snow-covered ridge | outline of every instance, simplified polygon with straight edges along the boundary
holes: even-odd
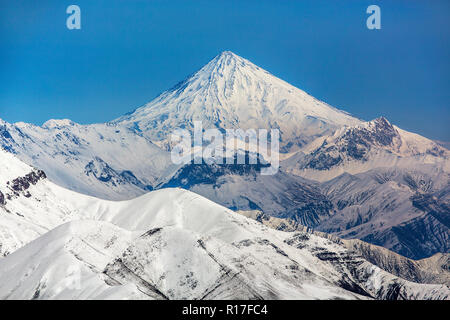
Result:
[[[438,157],[449,158],[449,152],[432,140],[426,138],[416,134],[405,131],[392,124],[383,116],[374,120],[361,123],[355,126],[345,126],[338,130],[332,135],[322,137],[310,145],[303,149],[303,152],[317,153],[321,147],[333,145],[341,147],[340,151],[346,151],[349,156],[354,159],[362,159],[366,150],[361,150],[364,146],[368,152],[370,148],[381,148],[394,154],[402,157],[423,155],[428,154]],[[352,144],[353,148],[347,147],[343,149],[343,144]],[[323,146],[318,146],[319,142]]]
[[[47,128],[49,129],[53,128],[62,127],[74,126],[75,124],[74,122],[68,119],[51,119],[47,121],[42,125],[43,128]]]
[[[12,154],[4,151],[0,149],[0,188],[4,188],[6,185],[6,183],[20,176],[23,176],[33,170],[33,168],[23,162],[17,160],[17,158]]]
[[[324,238],[302,232],[288,233],[269,229],[259,223],[241,216],[191,192],[178,189],[167,189],[153,192],[133,200],[116,203],[99,200],[82,211],[85,219],[61,225],[0,260],[0,299],[96,299],[103,298],[164,299],[383,299],[448,299],[450,292],[445,285],[423,285],[406,281],[383,271],[336,243]],[[80,203],[83,199],[75,199],[71,200]]]
[[[129,129],[109,124],[80,125],[69,120],[49,120],[42,127],[23,123],[10,124],[4,121],[0,121],[0,147],[15,155],[25,162],[45,171],[51,181],[70,189],[87,194],[108,199],[128,199],[145,193],[170,163],[170,154],[162,150],[148,139]]]
[[[419,135],[405,131],[393,125],[384,117],[352,126],[343,126],[332,134],[323,136],[310,143],[301,150],[283,161],[281,165],[288,171],[307,178],[320,181],[327,181],[345,173],[356,174],[383,167],[392,167],[409,168],[433,164],[445,172],[450,172],[450,152],[435,142]]]

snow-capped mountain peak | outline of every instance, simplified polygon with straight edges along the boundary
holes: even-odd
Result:
[[[137,128],[155,141],[166,140],[170,135],[171,131],[180,128],[192,129],[194,121],[202,121],[203,128],[240,129],[280,129],[283,146],[302,145],[313,137],[333,130],[342,125],[354,125],[360,123],[359,120],[318,100],[299,89],[278,78],[247,60],[229,51],[225,51],[218,55],[198,71],[172,88],[166,91],[149,103],[112,122],[119,124],[123,124],[129,127]]]
[[[44,128],[53,129],[51,128],[67,127],[75,125],[75,123],[69,119],[51,119],[47,121],[41,126]]]

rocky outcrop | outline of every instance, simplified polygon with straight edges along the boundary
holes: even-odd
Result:
[[[9,183],[11,189],[14,191],[18,192],[28,190],[31,185],[35,185],[39,180],[44,179],[46,178],[46,174],[41,170],[36,170],[31,172],[23,177],[19,177],[13,180]]]
[[[9,189],[5,194],[0,191],[0,205],[5,205],[7,201],[5,200],[11,200],[18,197],[22,195],[26,197],[31,197],[29,190],[32,185],[36,185],[40,181],[47,178],[45,172],[38,169],[34,169],[33,171],[21,177],[18,177],[6,183],[7,189]]]
[[[5,197],[3,193],[0,191],[0,205],[5,205],[6,203]]]
[[[15,152],[13,145],[16,143],[15,142],[8,130],[5,122],[3,122],[0,118],[0,148],[12,153],[16,153]]]
[[[340,241],[349,249],[358,253],[365,259],[386,271],[407,280],[419,283],[426,283],[445,284],[450,286],[450,254],[445,254],[439,253],[426,259],[416,260],[409,259],[401,255],[395,253],[385,248],[367,243],[361,240],[354,239]]]
[[[274,218],[266,215],[261,212],[255,210],[253,211],[241,211],[237,213],[256,220],[269,227],[286,232],[293,232],[296,236],[292,237],[288,244],[301,248],[304,241],[309,239],[309,234],[321,237],[343,246],[369,262],[394,275],[407,280],[418,283],[443,284],[450,286],[450,254],[446,254],[438,253],[431,257],[420,260],[416,260],[410,259],[380,246],[375,245],[356,239],[346,240],[327,233],[316,231],[309,227],[297,223],[289,219]],[[347,262],[347,259],[337,259],[337,257],[326,252],[318,252],[317,256],[323,260]],[[388,298],[392,293],[384,292],[385,298]],[[304,233],[298,233],[299,231]]]
[[[146,185],[135,176],[132,171],[126,170],[121,172],[114,169],[107,163],[102,159],[96,156],[94,159],[88,162],[84,169],[84,174],[87,176],[93,177],[97,180],[110,185],[111,186],[116,187],[120,185],[126,185],[130,184],[136,186],[141,189],[147,191],[152,190],[152,186]]]
[[[346,159],[351,160],[366,161],[367,155],[372,148],[380,148],[384,149],[394,145],[394,139],[399,136],[397,130],[383,116],[372,121],[359,126],[349,128],[345,131],[333,141],[329,141],[325,140],[320,147],[307,156],[303,168],[318,170],[327,170],[340,164]]]

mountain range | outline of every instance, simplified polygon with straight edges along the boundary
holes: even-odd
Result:
[[[132,200],[118,201],[103,200],[76,193],[58,186],[48,180],[44,173],[26,165],[10,154],[0,151],[2,162],[7,161],[9,167],[0,171],[1,176],[12,180],[2,181],[5,199],[0,207],[1,249],[4,256],[0,261],[0,299],[324,299],[449,299],[448,279],[427,278],[428,284],[403,279],[376,266],[343,244],[318,234],[300,230],[292,232],[279,231],[245,217],[187,190],[170,188],[151,192]],[[439,263],[432,261],[423,264],[440,269]],[[381,256],[390,257],[382,252]]]

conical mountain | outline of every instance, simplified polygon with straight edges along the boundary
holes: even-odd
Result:
[[[183,128],[191,129],[194,121],[202,121],[203,128],[242,129],[266,129],[275,128],[280,129],[283,146],[301,145],[315,137],[329,132],[343,125],[354,125],[361,122],[357,119],[318,100],[301,90],[278,78],[247,60],[229,51],[225,51],[218,55],[202,68],[188,78],[162,94],[149,103],[114,121],[144,131],[152,140],[159,141],[166,140],[170,135],[172,129]]]

